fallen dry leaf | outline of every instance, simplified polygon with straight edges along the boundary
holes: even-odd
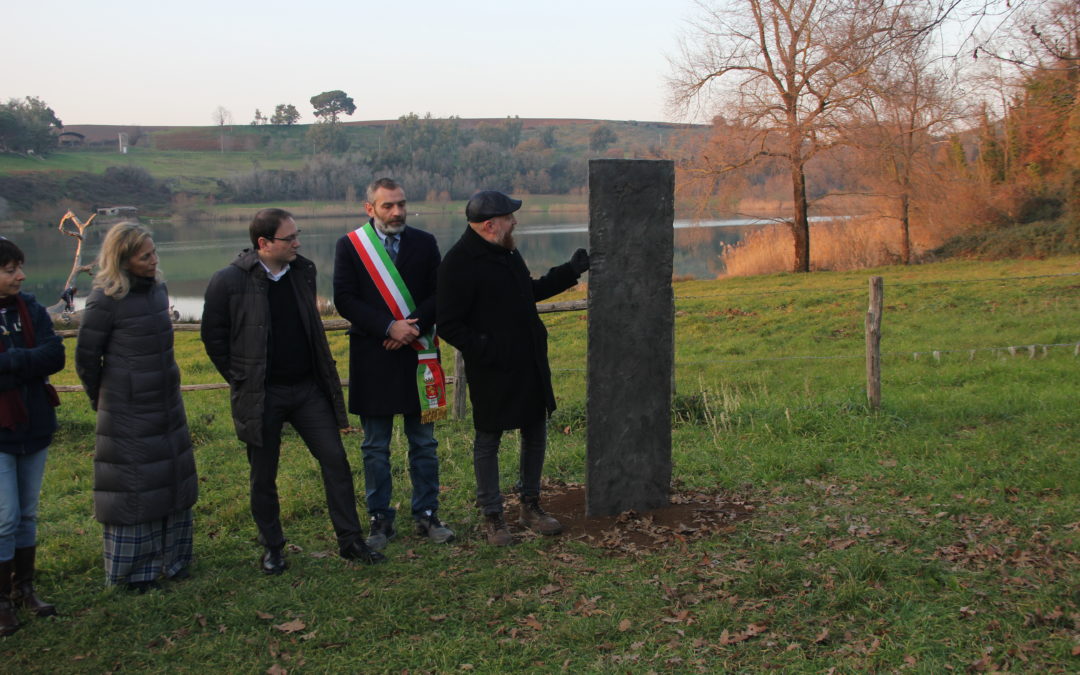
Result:
[[[630,629],[632,624],[629,619],[623,619],[618,625],[618,630],[621,632],[625,632]]]
[[[287,675],[288,671],[284,668],[278,664],[273,664],[265,671],[267,675]]]
[[[256,614],[257,618],[263,620],[269,620],[274,618],[275,615],[264,612],[256,610]]]
[[[277,630],[286,633],[295,633],[303,630],[306,628],[306,624],[300,619],[295,619],[295,620],[272,626]]]
[[[522,620],[520,622],[527,626],[536,630],[543,630],[543,626],[536,618],[533,614],[529,614]]]

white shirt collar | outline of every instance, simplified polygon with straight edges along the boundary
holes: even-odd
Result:
[[[283,278],[290,268],[290,264],[286,263],[279,273],[274,274],[264,262],[260,258],[258,262],[264,269],[269,279],[276,282]]]

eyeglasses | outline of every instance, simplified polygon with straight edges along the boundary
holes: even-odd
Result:
[[[265,237],[272,241],[283,241],[288,243],[292,243],[298,240],[300,233],[303,231],[299,229],[294,234],[284,237]]]

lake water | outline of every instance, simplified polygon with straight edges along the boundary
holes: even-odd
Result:
[[[227,264],[244,248],[250,247],[246,223],[233,221],[200,223],[192,225],[150,224],[174,305],[184,318],[199,317],[206,284],[213,273]],[[537,277],[553,266],[567,261],[575,249],[588,246],[587,219],[586,213],[558,214],[524,212],[519,212],[514,237],[533,275]],[[749,229],[764,222],[744,219],[675,220],[674,274],[683,277],[713,279],[724,270],[719,256],[725,246],[738,242]],[[7,235],[22,248],[27,257],[24,290],[35,294],[47,306],[57,301],[72,264],[76,241],[51,228]],[[332,296],[332,271],[336,239],[365,222],[362,218],[298,218],[301,234],[301,253],[315,262],[319,271],[319,294],[326,297]],[[466,226],[462,219],[441,213],[409,215],[408,223],[434,234],[444,254],[457,240]],[[82,262],[89,263],[96,257],[108,225],[88,227]],[[84,273],[78,278],[78,298],[85,298],[92,282]]]

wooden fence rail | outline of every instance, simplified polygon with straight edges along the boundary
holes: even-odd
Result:
[[[881,401],[881,355],[880,348],[883,288],[883,277],[870,277],[869,304],[866,320],[866,383],[868,403],[871,409],[877,410]],[[467,388],[463,356],[455,350],[455,376],[447,377],[447,385],[453,384],[452,412],[455,418],[462,419],[465,415],[467,400]],[[587,299],[537,304],[538,313],[549,313],[588,310]],[[228,389],[228,383],[183,384],[180,391],[198,391]],[[346,330],[351,324],[342,318],[323,321],[325,331]],[[199,331],[199,324],[174,324],[174,330],[180,332]],[[80,385],[55,385],[57,392],[81,392],[84,388]],[[57,330],[58,335],[64,338],[77,337],[78,330]],[[343,379],[342,386],[348,386],[348,379]]]
[[[447,385],[454,385],[452,411],[455,418],[460,419],[464,418],[467,402],[467,391],[463,358],[459,352],[455,350],[455,376],[447,376]],[[546,313],[587,310],[587,299],[560,302],[537,304],[538,313]],[[181,385],[181,391],[200,391],[229,389],[228,383],[192,384]],[[347,330],[351,324],[346,319],[332,319],[323,321],[323,331]],[[194,332],[200,330],[200,323],[179,323],[174,325],[174,332]],[[56,391],[65,393],[85,391],[81,385],[55,385]],[[75,338],[79,332],[76,328],[55,331],[63,338]],[[341,381],[344,387],[349,386],[349,380],[346,378]]]

